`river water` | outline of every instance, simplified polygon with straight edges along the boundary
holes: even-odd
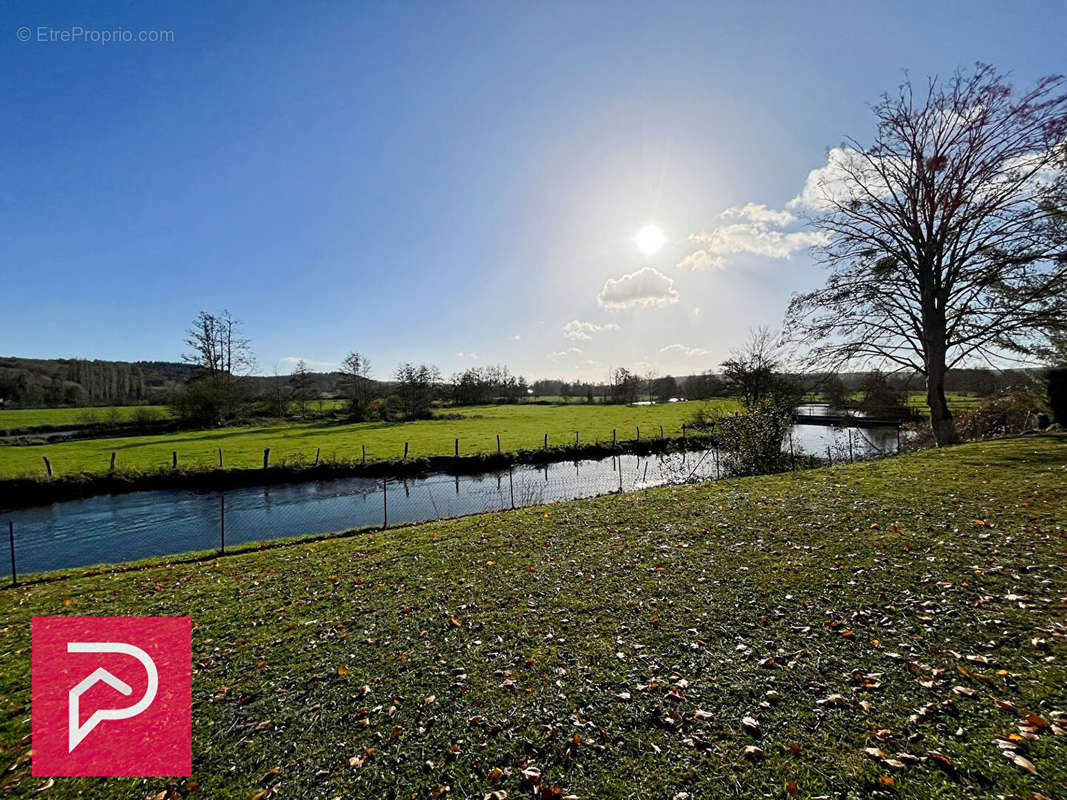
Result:
[[[347,478],[226,490],[224,494],[212,491],[180,490],[144,491],[67,501],[0,514],[0,523],[13,522],[18,574],[133,560],[221,547],[257,541],[431,520],[587,497],[669,483],[718,477],[719,461],[714,450],[640,457],[633,455],[551,464],[543,467],[521,466],[505,472],[459,477],[437,474],[415,479],[382,481],[368,478]],[[847,438],[851,435],[854,458],[895,452],[896,432],[891,429],[838,429],[796,424],[790,434],[794,452],[826,456],[828,446],[835,461],[849,458]],[[10,558],[6,552],[0,559],[0,576],[11,574]]]

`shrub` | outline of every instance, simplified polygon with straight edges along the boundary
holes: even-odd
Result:
[[[718,420],[716,441],[723,455],[722,463],[728,475],[740,476],[767,474],[789,470],[789,457],[783,452],[782,445],[792,423],[790,408],[772,404],[762,404],[732,417],[724,417]]]
[[[992,438],[1020,432],[1034,425],[1041,405],[1040,399],[1033,392],[1019,388],[1008,388],[981,400],[975,409],[960,413],[957,422],[957,427],[962,438],[975,440]]]
[[[146,424],[155,422],[163,418],[158,409],[147,407],[139,407],[134,410],[131,418],[135,423],[142,424]]]

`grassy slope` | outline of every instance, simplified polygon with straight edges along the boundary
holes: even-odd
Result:
[[[473,407],[455,411],[463,418],[400,423],[365,423],[346,425],[323,423],[294,423],[276,426],[244,427],[140,437],[84,440],[32,447],[0,446],[0,477],[44,473],[43,455],[49,458],[57,475],[76,471],[107,472],[111,451],[117,451],[119,468],[151,469],[170,465],[172,451],[178,450],[181,466],[218,466],[218,448],[222,448],[227,467],[254,467],[261,464],[263,449],[270,446],[272,463],[299,458],[312,459],[320,446],[323,458],[360,458],[361,446],[366,444],[368,459],[396,459],[402,457],[405,441],[410,443],[410,457],[453,454],[455,437],[459,437],[461,454],[495,451],[497,433],[504,451],[540,447],[547,432],[550,444],[573,443],[575,431],[580,431],[581,442],[610,441],[613,427],[621,440],[635,437],[635,426],[642,425],[642,436],[658,436],[661,424],[667,436],[680,435],[680,425],[704,407],[731,411],[739,407],[734,401],[713,401],[707,404],[695,402],[639,407],[617,406],[550,406],[534,405]]]
[[[192,565],[158,565],[127,573],[71,578],[1,592],[0,734],[4,763],[22,762],[0,778],[12,796],[30,796],[44,781],[29,777],[29,622],[32,614],[192,615],[194,630],[194,776],[203,797],[248,800],[261,788],[281,784],[280,798],[427,797],[447,784],[453,797],[479,797],[495,788],[523,798],[522,767],[536,764],[549,782],[583,798],[758,797],[786,797],[786,781],[796,782],[800,796],[897,797],[1062,796],[1067,776],[1067,739],[1043,730],[1019,748],[1037,767],[1036,777],[1006,761],[992,741],[1015,731],[1022,713],[1067,712],[1067,538],[1067,439],[1046,437],[965,446],[874,463],[697,486],[667,488],[287,547]],[[165,788],[162,780],[58,779],[47,797],[144,798]],[[864,755],[865,746],[917,755],[924,761],[895,770]],[[949,757],[957,771],[946,773],[925,755],[933,749]],[[948,703],[920,722],[908,718],[927,703]],[[680,677],[689,682],[682,700],[665,694]],[[750,743],[762,747],[763,759],[747,760],[742,753]],[[881,674],[866,691],[854,672]],[[760,735],[744,731],[745,715],[759,719]],[[1019,711],[998,709],[992,698],[1013,702]],[[487,778],[495,767],[505,772],[497,784]],[[680,731],[664,720],[667,712],[682,722]],[[374,750],[358,770],[348,764]]]

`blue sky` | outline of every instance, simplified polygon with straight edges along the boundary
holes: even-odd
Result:
[[[870,103],[899,83],[906,68],[917,78],[986,60],[1011,73],[1018,85],[1067,68],[1063,45],[1067,3],[981,3],[699,3],[487,2],[483,3],[6,3],[0,14],[0,100],[7,125],[0,141],[0,253],[5,301],[0,319],[0,355],[177,360],[185,329],[197,311],[229,309],[246,324],[262,373],[288,373],[296,357],[324,369],[355,348],[369,355],[382,378],[401,360],[435,361],[446,374],[466,366],[501,362],[530,377],[603,377],[613,365],[654,366],[662,373],[687,374],[716,366],[755,324],[779,324],[791,293],[815,286],[822,276],[803,249],[809,240],[789,203],[847,134],[864,141],[871,133]],[[168,43],[47,41],[78,26],[85,31],[171,31]],[[649,256],[634,246],[634,233],[650,221],[662,227],[667,243]]]

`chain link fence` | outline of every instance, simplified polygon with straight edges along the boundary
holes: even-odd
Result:
[[[17,575],[130,561],[187,553],[220,552],[257,542],[387,527],[558,502],[662,485],[719,478],[721,467],[718,453],[712,450],[645,456],[623,455],[604,459],[554,463],[542,466],[518,466],[500,472],[455,476],[440,474],[404,479],[346,478],[215,491],[177,490],[144,491],[59,502],[44,507],[19,510],[5,515],[11,555],[0,568],[0,574],[16,580]]]

